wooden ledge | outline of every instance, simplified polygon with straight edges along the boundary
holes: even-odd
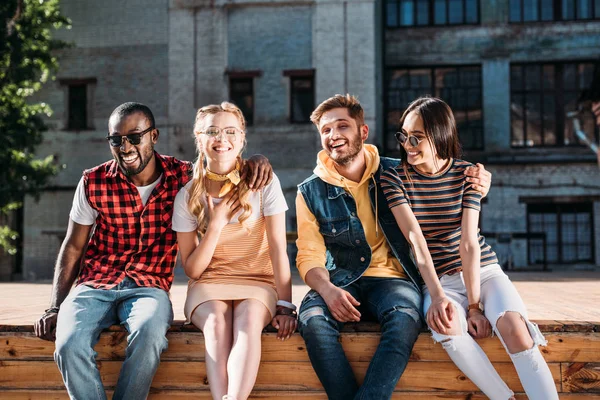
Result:
[[[600,321],[575,321],[553,320],[531,320],[537,324],[542,332],[600,332]],[[358,323],[346,323],[342,331],[351,333],[370,332],[380,332],[379,324],[371,322],[360,322]],[[168,332],[201,332],[198,328],[191,324],[184,324],[184,320],[175,320],[172,324]],[[0,332],[34,332],[33,325],[0,325]],[[105,331],[112,332],[122,332],[126,331],[124,327],[120,325],[113,325]],[[264,333],[272,333],[277,331],[270,325],[265,328]],[[426,333],[429,332],[425,327],[421,332]]]

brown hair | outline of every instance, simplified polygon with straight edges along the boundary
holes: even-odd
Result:
[[[190,211],[196,218],[198,222],[198,226],[197,230],[202,236],[208,227],[208,216],[206,212],[206,207],[202,199],[207,193],[204,179],[205,175],[205,155],[199,149],[200,153],[194,166],[193,181],[189,189],[189,194],[188,207]],[[200,126],[206,116],[216,114],[222,112],[227,112],[236,116],[244,132],[246,127],[245,119],[240,109],[232,103],[227,102],[223,102],[218,105],[208,105],[201,108],[197,111],[194,126],[194,135],[198,150],[199,148]],[[238,185],[239,199],[243,209],[242,213],[238,219],[241,224],[245,227],[244,223],[250,216],[252,209],[248,199],[250,193],[247,182],[241,181]],[[245,147],[243,147],[238,157],[241,166],[243,162],[241,155]]]
[[[458,137],[455,118],[450,107],[442,100],[438,98],[425,96],[414,100],[403,113],[399,122],[399,128],[401,129],[408,114],[414,112],[420,116],[422,120],[426,136],[440,159],[459,158],[462,152],[460,143]],[[408,177],[408,170],[407,153],[403,146],[400,146],[400,152],[403,168]]]
[[[353,118],[356,122],[358,127],[364,126],[364,112],[360,103],[356,97],[349,94],[344,95],[336,94],[335,96],[331,97],[319,104],[310,116],[310,120],[318,127],[323,114],[336,108],[346,108],[351,118]]]

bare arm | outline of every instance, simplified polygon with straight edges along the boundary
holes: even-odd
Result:
[[[475,304],[481,302],[480,293],[480,262],[481,252],[478,240],[478,229],[479,211],[471,208],[467,208],[463,207],[463,213],[461,225],[462,230],[460,244],[459,248],[463,272],[463,276],[467,293],[468,303]],[[488,337],[491,332],[491,328],[485,316],[478,310],[470,310],[468,313],[469,331],[475,338]]]
[[[83,252],[87,244],[92,227],[92,225],[80,225],[69,218],[69,223],[66,236],[60,248],[55,267],[51,299],[50,308],[59,308],[62,303],[67,296],[79,272]],[[54,340],[57,314],[50,312],[43,315],[34,325],[34,329],[37,336],[46,340]]]
[[[291,274],[287,249],[285,212],[274,215],[265,217],[266,223],[266,230],[269,247],[269,252],[271,261],[273,268],[276,287],[279,300],[283,300],[292,303],[292,293]],[[284,308],[280,310],[278,306],[277,315],[272,319],[272,324],[278,331],[277,337],[282,340],[289,338],[295,332],[297,325],[297,320],[295,315],[284,315],[283,312],[292,312]]]
[[[445,334],[451,326],[451,321],[454,316],[454,309],[445,294],[435,270],[434,264],[425,239],[417,219],[408,204],[401,204],[391,209],[397,223],[406,239],[410,244],[420,273],[428,289],[431,296],[432,302],[427,314],[427,322],[430,327],[439,333]]]

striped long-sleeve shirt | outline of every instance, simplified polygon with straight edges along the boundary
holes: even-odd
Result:
[[[429,248],[438,276],[461,268],[461,261],[459,249],[461,233],[462,208],[470,208],[480,211],[481,194],[468,187],[468,183],[464,174],[465,169],[473,164],[454,158],[445,169],[434,175],[425,175],[416,171],[412,166],[408,166],[408,177],[401,166],[384,171],[381,182],[383,190],[390,208],[405,204],[410,206],[419,223]],[[481,266],[493,264],[498,262],[496,255],[485,241],[484,237],[478,233],[478,239],[481,251]]]

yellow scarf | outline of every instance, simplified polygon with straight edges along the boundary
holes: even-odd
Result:
[[[235,169],[227,174],[218,174],[211,171],[207,168],[206,171],[206,176],[209,180],[216,181],[220,182],[227,181],[222,187],[219,192],[218,197],[220,198],[224,196],[231,191],[234,187],[238,185],[240,181],[240,174],[239,172],[240,168],[240,164],[237,160]]]

